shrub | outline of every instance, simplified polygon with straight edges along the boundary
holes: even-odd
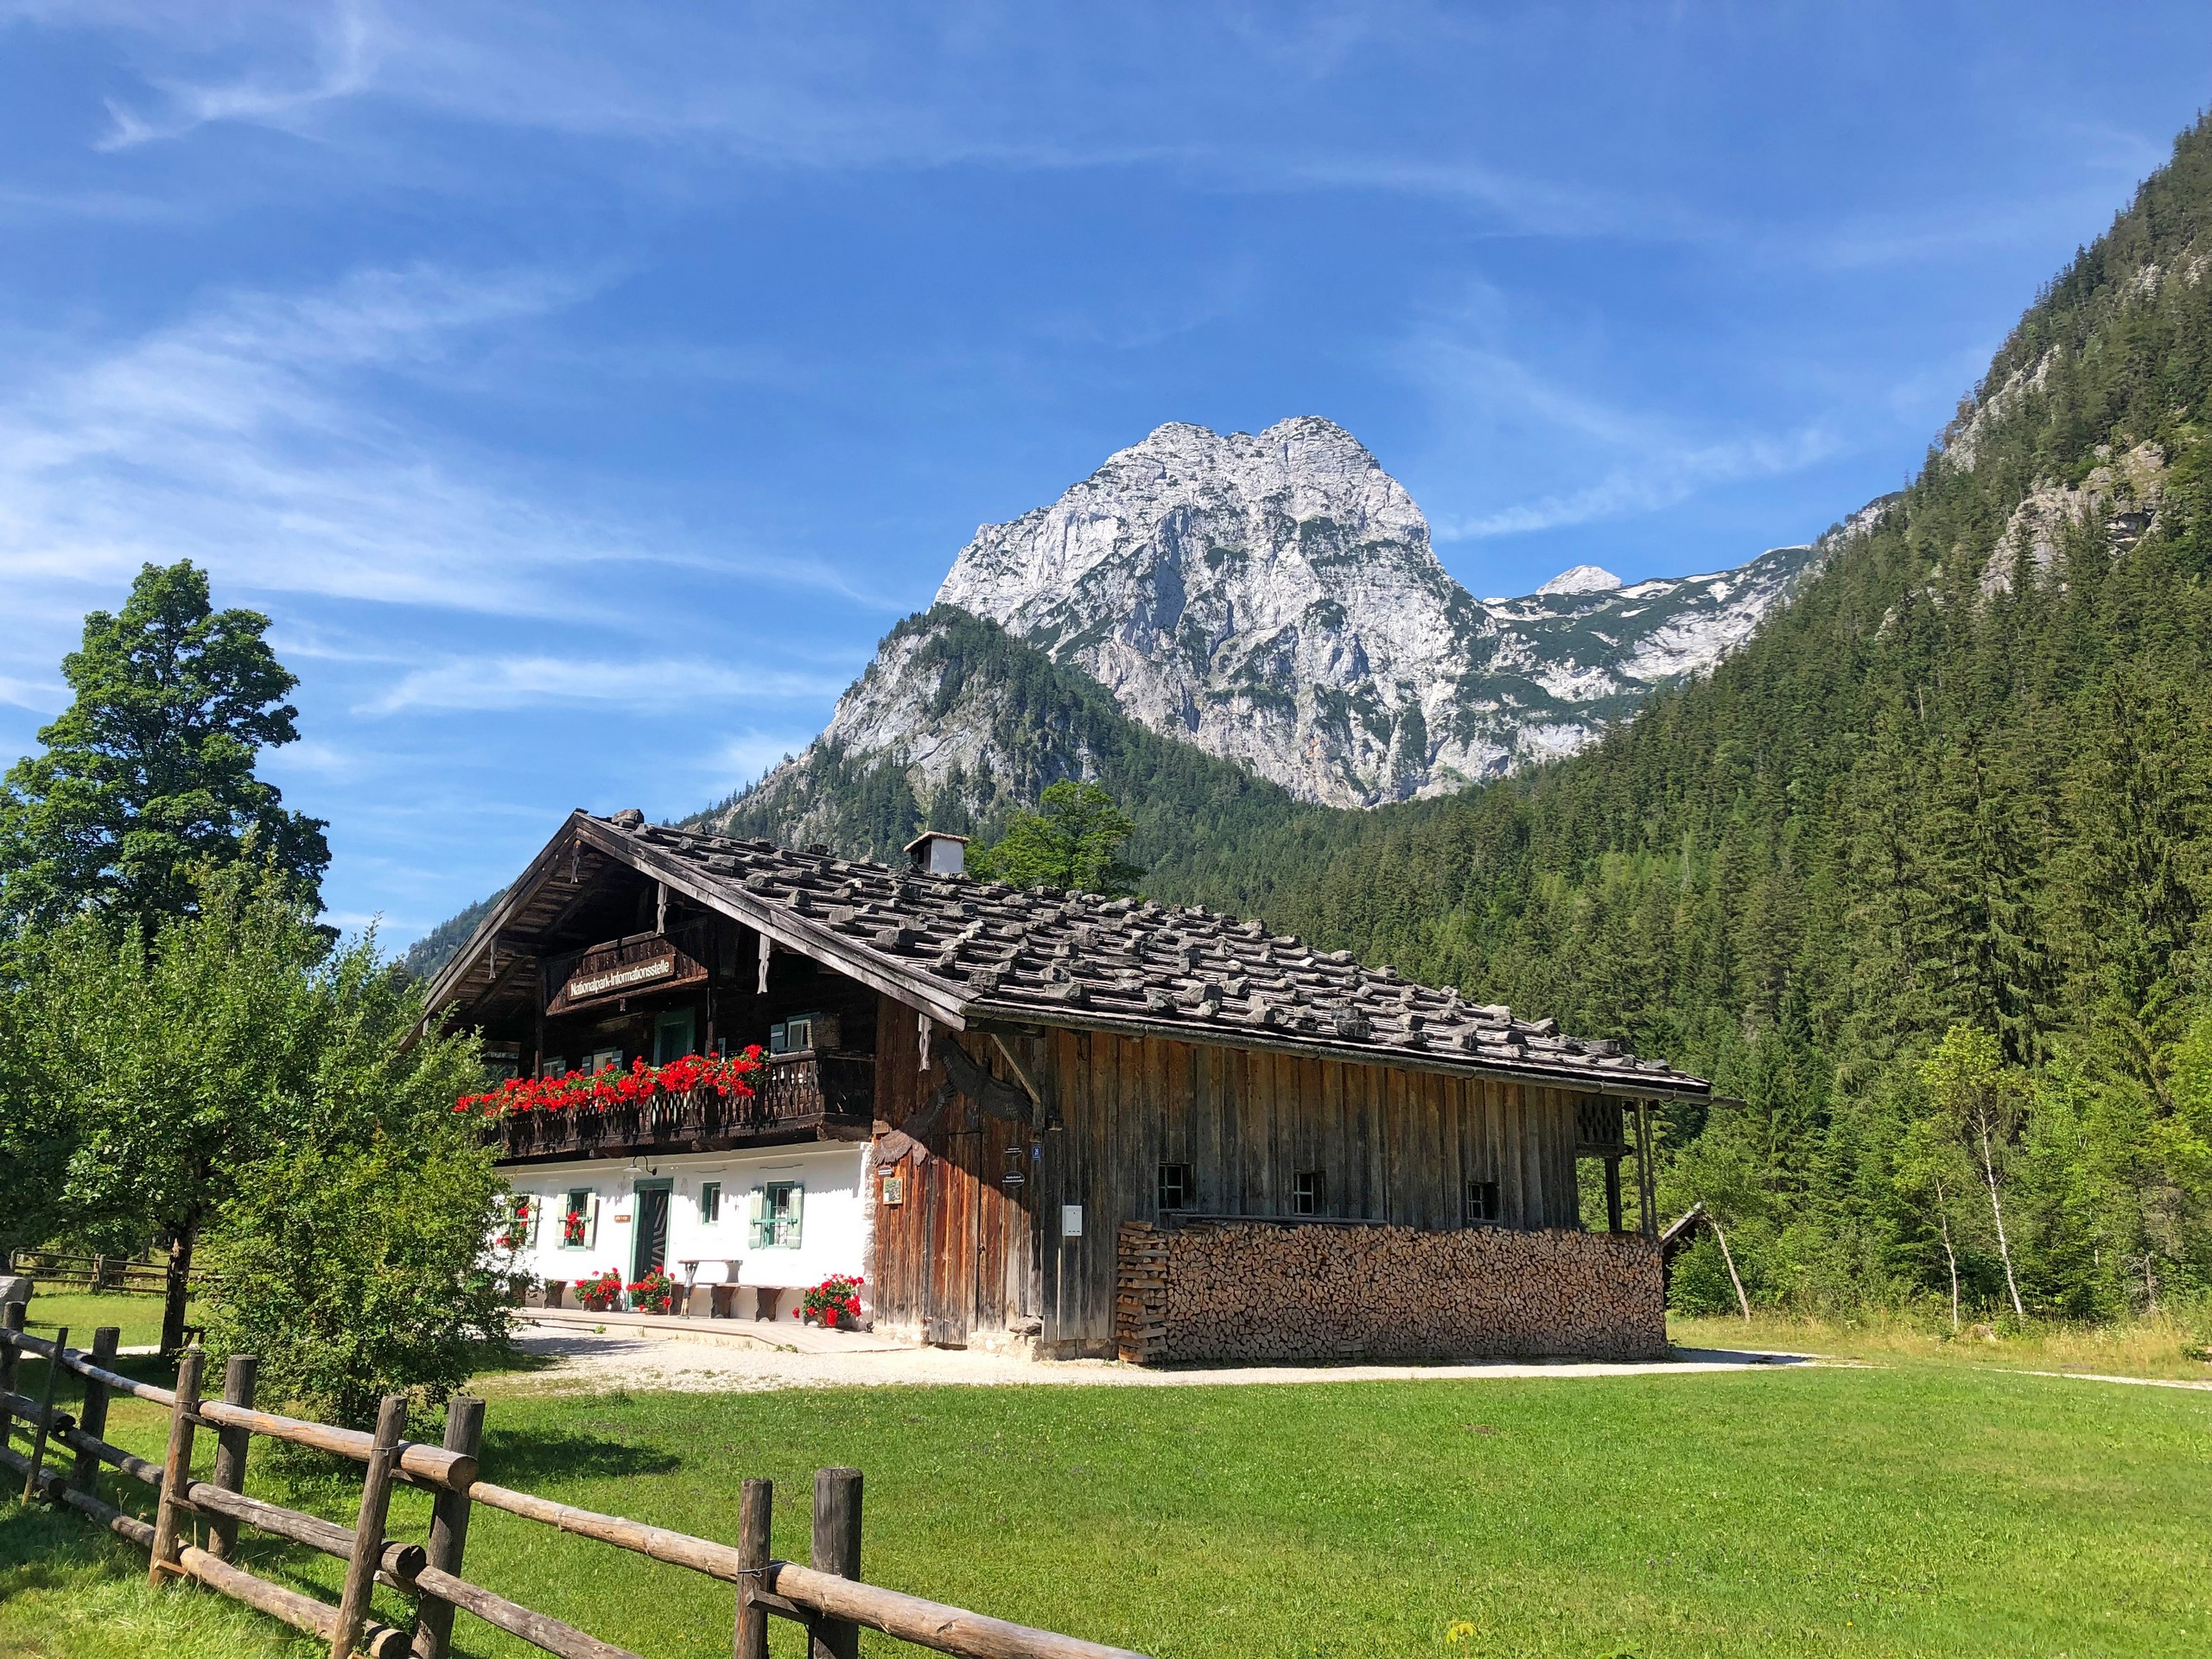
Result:
[[[219,1274],[208,1311],[209,1345],[218,1355],[241,1351],[259,1355],[263,1397],[300,1406],[340,1424],[370,1426],[383,1395],[402,1392],[425,1408],[465,1382],[492,1348],[504,1348],[508,1334],[508,1285],[484,1263],[484,1242],[506,1208],[486,1151],[467,1138],[440,1135],[425,1145],[379,1136],[364,1149],[305,1150],[276,1155],[241,1173],[242,1189],[226,1209],[211,1250]]]

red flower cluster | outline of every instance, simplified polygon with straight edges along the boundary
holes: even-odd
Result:
[[[577,1280],[575,1284],[582,1306],[589,1312],[611,1312],[625,1287],[618,1271],[611,1268],[591,1278]]]
[[[794,1310],[794,1318],[817,1318],[828,1328],[840,1314],[858,1318],[862,1307],[857,1293],[865,1281],[858,1276],[831,1275],[820,1285],[805,1290],[802,1307]]]
[[[455,1113],[477,1112],[493,1118],[520,1112],[590,1109],[602,1112],[616,1106],[641,1103],[660,1094],[682,1095],[702,1087],[712,1089],[726,1099],[750,1097],[753,1090],[745,1079],[759,1068],[762,1050],[755,1044],[735,1055],[689,1055],[654,1068],[640,1057],[627,1072],[612,1065],[594,1074],[572,1071],[560,1077],[509,1078],[491,1092],[460,1096],[453,1109]]]
[[[670,1312],[677,1286],[663,1268],[654,1268],[639,1280],[627,1286],[633,1309],[645,1313],[664,1314]]]
[[[564,1215],[563,1221],[563,1245],[569,1247],[582,1247],[586,1242],[588,1216],[583,1211],[573,1211]]]

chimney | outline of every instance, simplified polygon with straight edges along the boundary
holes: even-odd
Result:
[[[916,873],[942,875],[964,873],[964,849],[969,838],[925,830],[904,848]]]

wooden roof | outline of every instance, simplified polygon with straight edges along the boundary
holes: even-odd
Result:
[[[1298,938],[1203,909],[1045,888],[1023,890],[960,874],[938,875],[650,824],[632,812],[605,820],[575,811],[432,983],[429,1005],[463,1018],[526,984],[542,942],[584,903],[610,866],[630,869],[958,1029],[1047,1025],[1289,1052],[1409,1068],[1510,1077],[1624,1097],[1708,1095],[1709,1084],[1666,1065],[1560,1033],[1555,1020],[1529,1020],[1354,962],[1348,952],[1317,952]]]

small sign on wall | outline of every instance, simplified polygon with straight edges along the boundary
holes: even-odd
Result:
[[[1079,1205],[1062,1205],[1061,1209],[1061,1232],[1063,1238],[1080,1238],[1084,1233],[1084,1218],[1083,1207]]]
[[[902,1172],[886,1172],[881,1178],[881,1190],[882,1202],[887,1206],[899,1206],[904,1204],[906,1179]]]

